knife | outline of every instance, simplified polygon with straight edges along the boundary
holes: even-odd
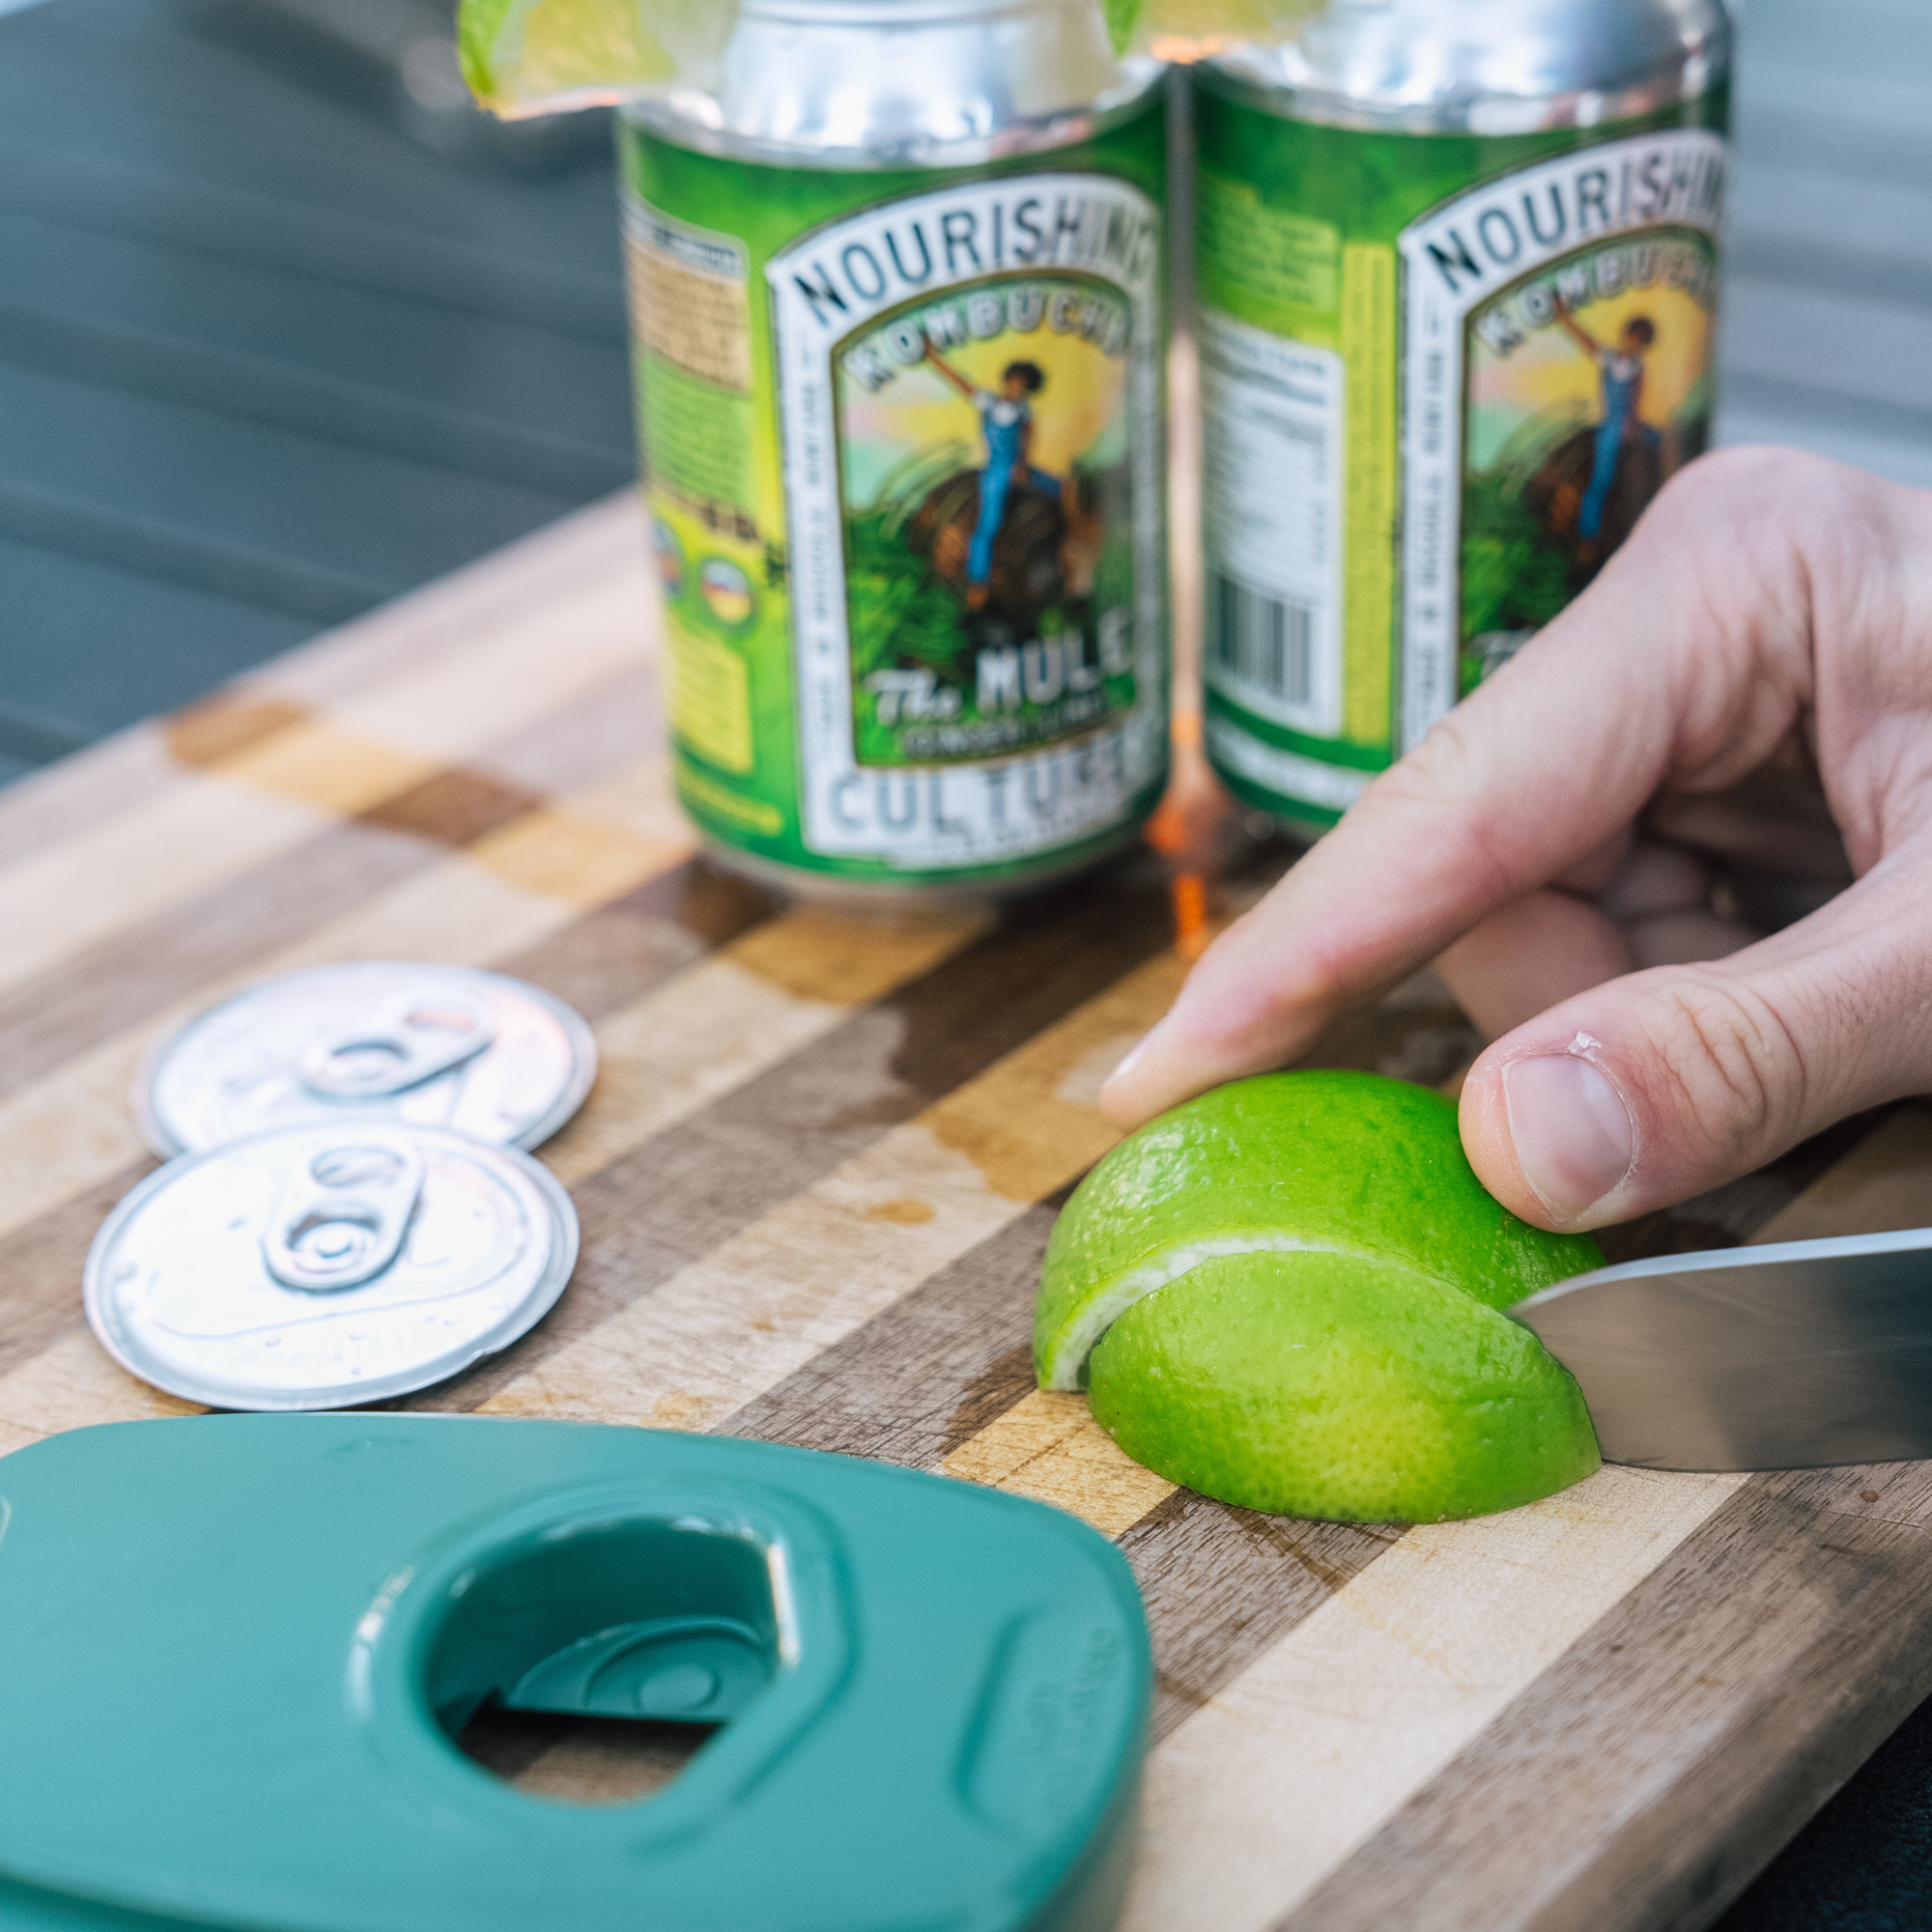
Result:
[[[1923,1229],[1674,1255],[1624,1264],[1575,1276],[1509,1308],[1574,1375],[1586,1401],[1605,1462],[1667,1470],[1724,1471],[1804,1468],[1932,1459],[1932,1229]]]

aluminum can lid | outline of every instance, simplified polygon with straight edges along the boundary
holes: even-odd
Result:
[[[1511,135],[1562,127],[1592,127],[1652,113],[1705,93],[1729,71],[1731,28],[1722,0],[1320,0],[1283,19],[1283,38],[1228,41],[1212,47],[1201,77],[1211,87],[1219,79],[1287,96],[1273,104],[1298,120],[1394,131]]]
[[[444,1126],[492,1143],[536,1147],[579,1109],[596,1075],[597,1048],[586,1022],[563,1002],[526,982],[479,969],[447,964],[374,961],[299,969],[259,980],[156,1040],[137,1070],[130,1099],[145,1140],[160,1155],[214,1148],[269,1126],[375,1115],[407,1124]]]
[[[86,1315],[104,1348],[133,1375],[184,1399],[225,1409],[290,1410],[340,1407],[403,1394],[443,1379],[519,1338],[556,1302],[577,1260],[578,1217],[560,1183],[527,1154],[440,1127],[400,1125],[366,1116],[268,1129],[224,1147],[179,1156],[142,1180],[110,1211],[90,1251],[83,1275]]]

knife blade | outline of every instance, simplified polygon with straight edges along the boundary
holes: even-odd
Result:
[[[1680,1472],[1784,1469],[1932,1459],[1932,1227],[1914,1230],[1674,1255],[1614,1265],[1573,1277],[1508,1309],[1577,1377],[1607,1462]]]

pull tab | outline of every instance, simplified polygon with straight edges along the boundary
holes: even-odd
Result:
[[[303,1051],[298,1064],[301,1078],[313,1092],[330,1098],[363,1100],[393,1095],[469,1060],[490,1045],[497,1032],[491,1016],[480,1005],[445,996],[396,1000],[363,1024],[322,1035]]]
[[[269,1271],[285,1286],[309,1291],[333,1291],[361,1285],[387,1269],[399,1252],[424,1180],[423,1156],[409,1136],[373,1129],[359,1133],[354,1143],[311,1145],[290,1167],[261,1243]]]

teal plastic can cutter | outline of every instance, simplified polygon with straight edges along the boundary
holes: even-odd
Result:
[[[753,1442],[571,1423],[362,1413],[194,1418],[81,1429],[0,1459],[0,1918],[6,1932],[109,1932],[215,1927],[285,1932],[1098,1932],[1115,1922],[1130,1864],[1151,1672],[1140,1599],[1125,1561],[1078,1520],[1029,1501],[886,1465]],[[463,1755],[454,1739],[489,1700],[515,1709],[722,1724],[673,1784],[635,1804],[587,1808],[526,1795]]]

